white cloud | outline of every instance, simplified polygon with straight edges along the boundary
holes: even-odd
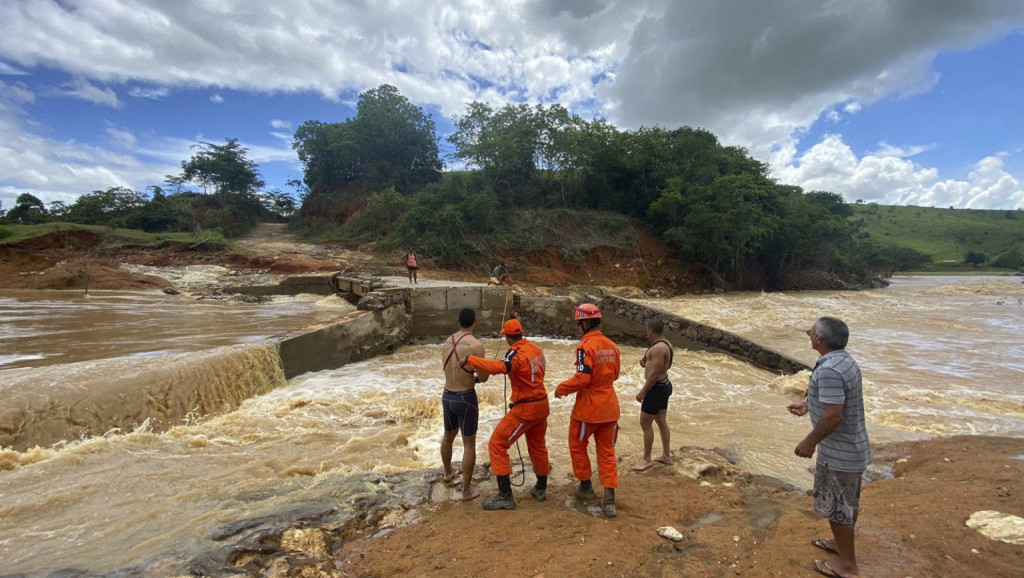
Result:
[[[889,156],[901,158],[906,158],[916,156],[922,153],[927,152],[936,148],[934,144],[926,145],[912,145],[904,147],[896,146],[890,144],[884,141],[879,144],[879,149],[868,154],[872,156],[885,157]]]
[[[123,104],[118,98],[115,92],[109,88],[100,88],[82,77],[78,77],[55,91],[55,95],[77,98],[96,104],[108,106],[117,109],[121,108]]]
[[[210,101],[216,104],[222,104],[225,100],[219,93],[218,94],[214,94],[210,97]]]
[[[164,98],[170,93],[169,89],[165,87],[133,87],[129,92],[130,96],[138,98],[146,98],[156,100]]]
[[[270,122],[272,128],[280,130],[285,129],[291,129],[293,125],[292,121],[277,119],[272,119]]]
[[[839,193],[849,202],[861,201],[885,204],[906,204],[924,206],[1000,209],[1015,209],[1024,207],[1024,192],[1019,179],[1006,171],[1002,156],[991,156],[978,161],[967,180],[939,179],[938,171],[933,168],[922,167],[905,158],[920,147],[897,148],[885,146],[878,154],[866,155],[859,158],[839,135],[828,135],[818,144],[810,148],[793,163],[775,171],[775,175],[781,182],[800,186],[806,190],[823,190]]]
[[[129,130],[112,126],[107,126],[106,131],[112,142],[122,149],[133,149],[137,144],[137,140],[134,134]]]

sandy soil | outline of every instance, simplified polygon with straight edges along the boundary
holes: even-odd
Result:
[[[830,555],[810,545],[812,538],[829,536],[828,525],[812,511],[811,496],[727,467],[710,469],[695,480],[677,467],[659,466],[638,474],[627,469],[635,455],[620,457],[619,516],[611,520],[575,502],[571,482],[561,475],[544,503],[536,502],[525,490],[534,482],[528,473],[526,486],[517,490],[517,510],[492,512],[482,511],[480,501],[443,503],[422,522],[379,537],[362,537],[346,544],[316,576],[522,576],[526,577],[599,576],[815,576],[811,562]],[[858,549],[862,576],[891,577],[955,576],[964,577],[1020,577],[1024,553],[1024,541],[1015,545],[990,539],[964,524],[971,514],[982,509],[1019,515],[1024,513],[1024,439],[957,437],[878,449],[876,465],[891,469],[893,478],[876,480],[864,486],[858,533]],[[683,540],[675,543],[658,535],[661,526],[671,526],[682,532]],[[492,479],[480,484],[484,500],[496,492]]]

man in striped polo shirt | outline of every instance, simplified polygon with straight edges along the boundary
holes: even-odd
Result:
[[[836,560],[814,560],[813,569],[824,576],[857,576],[858,568],[855,554],[854,529],[858,517],[862,475],[872,458],[865,423],[861,372],[856,362],[845,350],[849,336],[849,329],[843,321],[832,317],[820,317],[807,333],[812,348],[820,354],[810,378],[805,402],[790,404],[786,409],[800,417],[810,412],[812,430],[794,449],[796,455],[807,459],[818,453],[814,479],[814,507],[818,513],[829,520],[833,536],[832,540],[820,538],[812,540],[812,545],[838,555]]]

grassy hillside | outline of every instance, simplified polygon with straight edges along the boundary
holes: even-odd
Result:
[[[986,265],[990,266],[1000,259],[1006,265],[1007,260],[1015,256],[1019,264],[1024,253],[1024,211],[952,209],[867,204],[853,205],[854,213],[851,219],[862,224],[862,235],[880,246],[906,247],[928,255],[936,268],[956,268],[956,264],[963,264],[968,252],[982,253],[986,258]]]
[[[50,234],[58,234],[68,231],[89,231],[96,234],[104,243],[115,244],[156,245],[164,241],[176,241],[185,243],[214,242],[231,246],[231,242],[218,230],[209,230],[201,234],[185,233],[148,233],[138,230],[96,225],[85,225],[61,222],[46,223],[25,225],[21,224],[12,224],[0,225],[0,244],[16,244],[28,239]]]

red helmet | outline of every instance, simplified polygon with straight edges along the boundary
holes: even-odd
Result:
[[[599,309],[596,305],[589,303],[585,303],[576,307],[575,310],[574,319],[577,321],[589,319],[601,319],[601,313]]]

